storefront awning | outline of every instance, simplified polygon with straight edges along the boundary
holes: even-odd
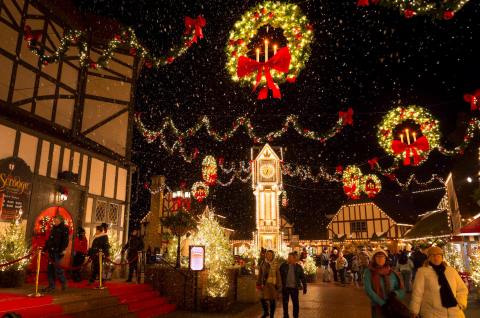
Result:
[[[403,238],[405,240],[414,240],[430,238],[446,237],[452,234],[451,228],[449,224],[449,218],[446,210],[440,210],[438,211],[431,212],[425,215],[408,231],[406,233]]]
[[[478,217],[460,229],[461,236],[462,235],[473,235],[480,236],[480,217]]]

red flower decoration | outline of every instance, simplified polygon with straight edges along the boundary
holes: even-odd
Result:
[[[464,96],[464,100],[469,103],[470,103],[471,107],[471,111],[473,111],[479,109],[480,109],[480,89],[476,89],[474,93],[470,94],[465,94]]]
[[[175,58],[171,56],[167,58],[167,63],[171,64],[171,62],[172,64]]]

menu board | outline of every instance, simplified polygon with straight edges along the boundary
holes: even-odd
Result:
[[[11,221],[17,218],[21,209],[24,212],[28,211],[28,205],[31,193],[33,176],[29,167],[22,159],[13,157],[0,160],[0,221]]]
[[[204,270],[205,258],[205,247],[203,246],[190,246],[190,249],[189,266],[192,271],[200,271]]]

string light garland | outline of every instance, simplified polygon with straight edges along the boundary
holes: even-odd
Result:
[[[141,113],[136,113],[134,119],[137,127],[142,135],[149,144],[160,138],[162,147],[172,154],[177,150],[181,153],[185,153],[184,147],[187,140],[195,136],[204,128],[209,136],[218,142],[225,142],[232,138],[242,127],[255,144],[270,142],[283,136],[291,126],[302,137],[324,143],[329,139],[340,133],[345,125],[344,121],[347,116],[340,116],[334,126],[329,130],[322,134],[303,127],[299,123],[299,119],[297,115],[290,115],[285,118],[281,129],[274,131],[262,136],[256,134],[252,124],[250,118],[244,116],[238,117],[234,120],[231,129],[221,133],[212,128],[211,121],[208,116],[202,116],[193,127],[189,128],[184,131],[179,130],[173,121],[170,117],[165,118],[160,125],[160,130],[156,131],[150,130],[146,128],[141,119]],[[169,131],[176,140],[171,146],[167,144],[166,138]],[[191,161],[194,156],[183,156]]]
[[[407,107],[400,106],[388,112],[379,125],[377,135],[381,147],[389,154],[395,157],[396,160],[403,160],[403,164],[417,166],[424,162],[427,158],[431,150],[438,147],[440,138],[439,123],[431,114],[421,107],[412,105]],[[398,131],[402,126],[405,130]]]
[[[242,182],[243,183],[247,183],[251,178],[251,174],[250,174],[245,177],[241,177],[239,174],[235,173],[230,178],[230,180],[224,183],[217,179],[217,185],[219,185],[225,187],[230,186],[233,182],[234,180],[238,180]]]
[[[209,186],[215,185],[217,180],[217,165],[216,161],[214,157],[210,155],[208,155],[203,159],[202,164],[202,177],[205,183]]]
[[[196,18],[185,17],[185,31],[179,44],[171,48],[167,54],[163,56],[156,56],[143,46],[139,42],[132,28],[126,28],[117,34],[107,43],[106,47],[99,55],[96,61],[93,61],[88,54],[90,50],[85,32],[77,30],[67,30],[64,35],[60,40],[60,44],[53,54],[48,55],[45,48],[41,46],[39,40],[42,34],[42,31],[32,31],[31,26],[26,26],[24,30],[24,38],[30,51],[38,56],[43,65],[57,63],[66,57],[65,55],[72,45],[77,46],[79,53],[79,61],[81,66],[96,69],[105,68],[113,57],[115,50],[121,46],[128,48],[130,56],[138,56],[143,59],[145,67],[149,68],[153,67],[158,68],[172,63],[186,52],[194,43],[203,38],[203,33],[202,28],[206,26],[206,21],[201,15]]]
[[[282,207],[287,207],[289,202],[287,195],[287,193],[284,189],[281,193],[281,203]]]
[[[312,171],[312,168],[308,166],[304,165],[295,165],[283,162],[281,166],[282,170],[282,174],[286,175],[290,177],[297,177],[304,181],[311,181],[317,183],[321,181],[321,180],[325,180],[331,182],[342,182],[341,178],[329,173],[324,167],[320,167],[315,175]]]
[[[453,149],[449,150],[444,147],[445,146],[440,146],[438,147],[438,151],[444,155],[450,156],[459,155],[463,155],[465,150],[470,144],[475,136],[475,132],[480,130],[480,120],[477,118],[473,118],[469,120],[466,132],[463,138],[463,140],[461,144]]]
[[[357,0],[357,6],[362,7],[372,5],[378,5],[390,8],[398,8],[401,14],[407,18],[411,18],[417,15],[428,15],[438,19],[449,20],[453,18],[456,12],[460,10],[470,0],[448,0],[440,1],[418,0],[407,0],[409,1],[401,0]]]
[[[281,97],[278,85],[286,81],[292,83],[296,81],[296,79],[308,60],[311,52],[310,45],[313,39],[313,27],[297,5],[289,3],[266,1],[245,12],[235,24],[229,35],[229,39],[226,48],[227,61],[226,68],[233,81],[238,82],[242,85],[253,86],[254,90],[259,86],[264,87],[259,91],[258,99],[265,99],[268,94],[268,89],[272,90],[274,99]],[[264,54],[264,61],[260,63],[260,49],[256,48],[256,61],[247,57],[250,50],[251,42],[262,26],[270,26],[274,28],[281,28],[288,45],[279,49],[277,54],[277,45],[272,43],[273,55],[269,60],[269,39],[265,39]]]

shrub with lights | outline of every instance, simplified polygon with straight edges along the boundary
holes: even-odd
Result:
[[[378,128],[377,136],[381,147],[389,154],[395,157],[396,160],[403,160],[403,164],[417,166],[423,163],[428,157],[431,150],[439,146],[440,137],[439,122],[427,111],[423,108],[418,106],[412,106],[404,107],[400,106],[390,111],[383,119]]]
[[[236,22],[230,33],[226,49],[227,59],[226,68],[233,80],[247,86],[253,86],[254,90],[259,86],[263,86],[257,99],[265,99],[268,94],[268,89],[272,90],[274,99],[281,97],[278,85],[286,81],[295,82],[296,78],[304,67],[310,55],[310,45],[313,39],[313,27],[297,5],[290,3],[267,1],[261,3],[244,13],[240,20]],[[286,46],[280,47],[275,43],[270,43],[271,39],[266,38],[260,43],[252,43],[260,28],[264,26],[281,29],[286,40]],[[273,53],[269,59],[270,50]],[[262,56],[259,55],[262,50]]]

